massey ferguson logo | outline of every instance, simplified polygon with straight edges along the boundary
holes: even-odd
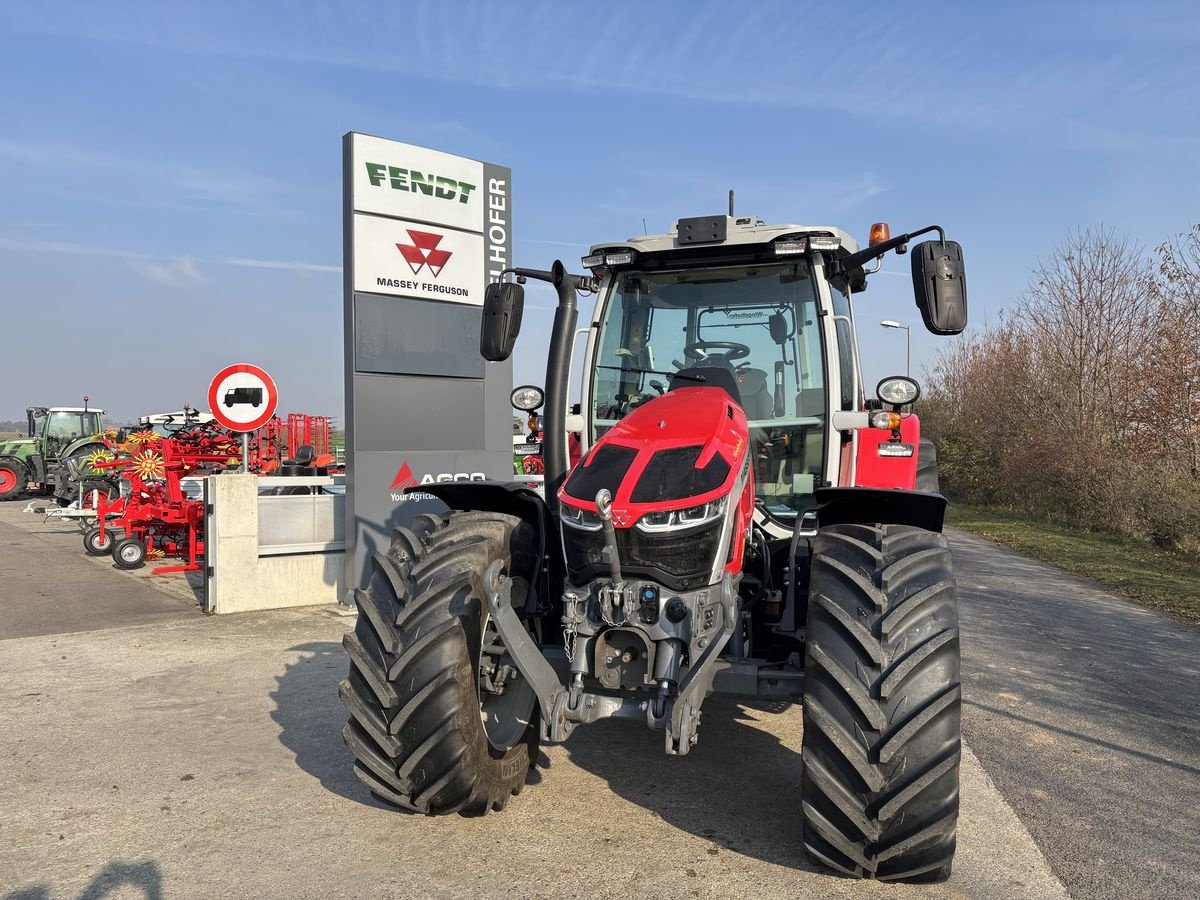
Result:
[[[422,268],[427,267],[436,279],[452,255],[452,251],[436,249],[445,236],[443,235],[410,229],[406,229],[412,243],[411,245],[399,243],[395,245],[408,264],[414,275],[419,275]]]
[[[398,503],[413,500],[422,500],[435,499],[431,494],[420,492],[402,493],[406,489],[427,484],[466,481],[486,481],[486,475],[480,472],[436,473],[428,473],[418,478],[413,472],[406,460],[399,468],[390,485],[390,500]]]

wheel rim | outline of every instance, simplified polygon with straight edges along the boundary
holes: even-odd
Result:
[[[83,494],[81,505],[83,509],[92,509],[96,507],[96,503],[93,502],[93,490],[97,495],[97,502],[101,496],[108,500],[110,495],[107,489],[96,485],[94,488],[85,488]]]
[[[15,488],[17,484],[17,479],[16,474],[9,469],[5,468],[0,468],[0,494],[6,494],[12,492]]]
[[[89,534],[88,541],[92,548],[98,550],[103,551],[109,549],[112,543],[112,539],[111,534],[106,533],[102,539],[98,531]]]
[[[123,561],[132,563],[138,561],[141,557],[141,551],[142,549],[140,544],[128,544],[119,549],[120,555]]]
[[[516,668],[507,652],[490,616],[485,614],[480,642],[479,671],[477,682],[481,716],[488,741],[496,750],[506,751],[516,745],[526,733],[534,712],[536,699],[532,688]],[[493,688],[498,680],[503,680],[503,693],[496,693],[489,686],[490,681]],[[514,584],[514,596],[518,593]]]

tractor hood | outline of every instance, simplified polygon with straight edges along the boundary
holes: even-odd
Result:
[[[686,509],[721,499],[731,493],[745,472],[748,449],[748,428],[745,414],[723,389],[712,387],[682,387],[638,406],[603,436],[568,477],[558,495],[562,505],[595,512],[595,497],[602,488],[611,491],[613,522],[619,528],[630,527],[647,512]]]
[[[36,444],[36,440],[31,438],[16,438],[5,441],[0,441],[0,456],[5,455],[16,455],[22,447],[30,446]]]

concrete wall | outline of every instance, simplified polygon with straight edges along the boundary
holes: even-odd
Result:
[[[262,481],[255,475],[224,474],[207,479],[207,501],[211,508],[206,529],[206,564],[208,571],[206,590],[206,611],[219,614],[298,606],[335,604],[344,590],[344,552],[340,550],[286,554],[259,555],[259,488]]]

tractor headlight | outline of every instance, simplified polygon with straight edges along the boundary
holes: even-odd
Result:
[[[901,376],[897,376],[884,379],[877,384],[877,395],[881,401],[893,406],[902,406],[915,402],[920,395],[920,389],[918,383],[913,379]]]
[[[603,267],[609,268],[628,265],[632,264],[637,257],[637,252],[631,249],[613,249],[609,250],[596,252],[581,258],[581,263],[585,268],[592,269]]]
[[[599,531],[602,526],[602,521],[598,514],[584,509],[571,506],[560,502],[560,517],[563,524],[573,528],[588,531]]]
[[[539,388],[532,385],[525,385],[514,389],[510,397],[513,407],[525,411],[531,411],[536,409],[544,403],[544,392]]]
[[[728,496],[713,501],[684,509],[667,511],[656,511],[644,514],[636,523],[636,527],[644,532],[655,533],[679,529],[690,528],[710,523],[718,519],[724,514],[727,507]]]

